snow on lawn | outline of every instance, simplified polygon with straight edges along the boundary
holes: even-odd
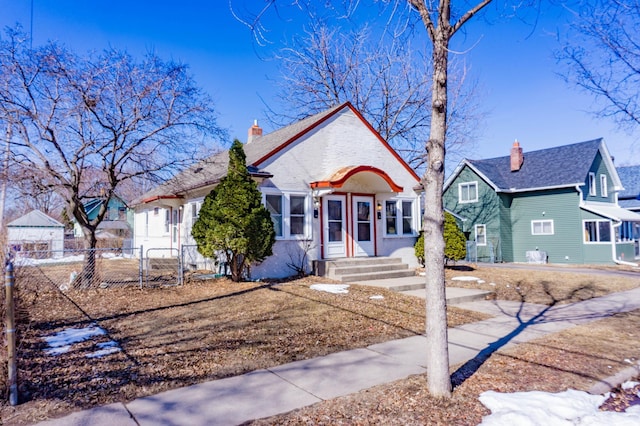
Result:
[[[598,407],[607,399],[608,395],[594,395],[584,392],[571,389],[563,392],[553,394],[538,391],[509,393],[500,393],[493,391],[488,391],[481,394],[479,398],[482,404],[490,410],[491,414],[484,417],[481,425],[488,426],[510,426],[514,425],[529,426],[542,425],[546,426],[575,425],[589,426],[602,425],[640,425],[640,406],[632,406],[622,413],[605,411],[599,411]]]
[[[461,281],[480,281],[480,279],[476,277],[470,276],[460,276],[456,277],[453,277],[452,280]]]
[[[313,284],[309,287],[313,290],[327,292],[335,294],[344,294],[348,292],[349,285],[339,284]]]
[[[68,352],[71,348],[73,344],[79,343],[90,339],[97,336],[105,336],[107,331],[95,325],[83,328],[69,328],[53,334],[44,338],[49,347],[44,351],[50,355],[59,355]],[[86,356],[89,358],[101,357],[121,350],[115,341],[110,341],[96,344],[100,350]]]

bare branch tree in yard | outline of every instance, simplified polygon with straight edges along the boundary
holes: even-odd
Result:
[[[107,50],[98,55],[81,57],[54,43],[31,49],[28,40],[18,31],[7,31],[7,37],[0,41],[0,119],[13,128],[11,144],[12,158],[21,168],[34,170],[44,182],[66,201],[67,210],[83,229],[86,249],[96,248],[96,230],[106,215],[108,202],[121,186],[132,180],[166,177],[192,163],[206,153],[206,137],[219,134],[211,102],[195,84],[185,65],[163,61],[150,54],[138,63],[125,52]],[[82,285],[93,278],[95,270],[95,250],[88,250]],[[103,201],[96,218],[90,221],[83,207],[85,201],[98,198]]]
[[[489,4],[493,0],[479,0],[475,2],[444,0],[408,0],[408,2],[397,0],[392,2],[377,2],[386,5],[391,9],[391,16],[384,24],[388,25],[391,20],[401,16],[403,11],[409,12],[410,17],[419,17],[419,21],[425,28],[431,53],[431,67],[427,70],[431,75],[430,118],[429,131],[425,154],[427,161],[424,174],[421,180],[425,193],[425,207],[423,221],[425,245],[426,283],[427,310],[426,315],[428,346],[427,360],[428,378],[428,388],[432,395],[448,397],[451,395],[451,382],[449,371],[444,265],[444,242],[443,235],[444,215],[442,197],[445,167],[445,145],[448,127],[448,112],[451,105],[449,96],[450,70],[450,43],[454,35],[472,18]],[[286,0],[269,0],[263,9],[245,22],[256,33],[256,37],[264,36],[258,30],[263,28],[260,22],[269,6],[288,3]],[[367,8],[361,0],[346,0],[334,3],[346,10],[346,16],[357,14],[356,9],[362,10]],[[304,6],[309,8],[311,3],[297,0],[293,2],[296,7]],[[329,6],[334,7],[332,2],[326,2]],[[460,10],[455,8],[460,3]],[[408,3],[409,10],[405,10]]]
[[[640,34],[638,30],[640,23],[640,3],[636,1],[608,0],[600,0],[582,5],[575,17],[572,36],[560,55],[569,66],[566,78],[604,102],[604,107],[594,112],[601,117],[613,117],[620,126],[629,130],[637,129],[640,124],[640,96],[638,90],[640,86]]]
[[[280,62],[279,99],[278,106],[270,109],[269,117],[276,125],[286,125],[344,102],[349,101],[359,110],[381,136],[391,144],[414,169],[422,170],[425,162],[424,142],[429,134],[430,112],[431,64],[427,49],[423,52],[413,48],[409,39],[391,34],[376,36],[368,25],[345,32],[345,22],[331,26],[323,20],[310,22],[302,37],[295,37],[290,45],[280,50],[276,58]],[[474,85],[466,84],[464,71],[456,75],[455,91],[456,105],[453,126],[449,126],[447,147],[449,152],[461,152],[471,145],[473,131],[478,128],[475,122],[480,114]]]

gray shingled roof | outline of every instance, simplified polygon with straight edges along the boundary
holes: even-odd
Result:
[[[8,227],[36,227],[40,228],[44,227],[48,228],[52,227],[59,228],[63,228],[64,225],[39,210],[33,210],[25,215],[7,224]]]
[[[616,167],[619,177],[624,188],[624,190],[619,193],[619,199],[640,200],[640,165],[633,166],[628,166]],[[638,204],[640,204],[639,200]]]
[[[467,162],[475,168],[492,182],[501,191],[519,191],[540,188],[568,186],[584,183],[597,152],[602,142],[602,138],[589,141],[535,151],[524,152],[524,162],[520,170],[516,172],[511,172],[510,165],[510,156],[506,156],[481,160],[467,160]]]
[[[228,150],[225,150],[202,161],[181,172],[168,181],[149,191],[133,202],[134,205],[155,197],[170,196],[179,196],[190,190],[203,187],[217,183],[226,175],[228,167]],[[323,121],[344,108],[352,108],[351,104],[347,102],[306,118],[268,134],[256,138],[250,143],[244,145],[246,160],[250,173],[260,173],[257,162],[276,150],[294,140],[298,136],[309,131]]]

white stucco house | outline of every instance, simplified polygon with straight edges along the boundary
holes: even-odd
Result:
[[[293,275],[293,270],[286,264],[304,259],[309,269],[319,261],[330,259],[373,257],[397,257],[412,268],[417,265],[413,247],[420,228],[420,199],[419,178],[416,174],[350,103],[345,103],[265,135],[255,122],[249,130],[248,140],[244,147],[249,172],[258,183],[265,205],[271,213],[277,236],[272,255],[262,263],[252,267],[252,278],[278,278]],[[228,155],[226,151],[206,159],[145,194],[135,201],[134,245],[163,256],[168,252],[160,250],[170,248],[175,254],[182,246],[195,244],[190,232],[204,198],[227,172]]]
[[[15,252],[36,251],[50,251],[52,257],[61,257],[64,249],[64,225],[39,210],[33,210],[25,215],[7,224],[8,244],[11,250]]]

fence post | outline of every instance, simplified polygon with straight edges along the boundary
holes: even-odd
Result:
[[[14,271],[12,262],[8,262],[6,268],[5,284],[6,322],[6,332],[8,355],[8,375],[9,397],[10,405],[15,406],[18,402],[17,370],[16,361],[16,338],[13,289],[14,289]]]
[[[143,260],[144,262],[143,255],[143,245],[140,246],[139,261],[139,286],[141,290],[143,287]]]

